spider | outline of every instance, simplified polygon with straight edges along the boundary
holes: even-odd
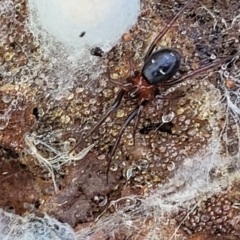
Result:
[[[127,95],[136,102],[136,107],[129,113],[117,135],[114,143],[107,157],[108,162],[107,166],[106,177],[108,184],[108,175],[112,157],[113,157],[121,139],[122,134],[131,121],[135,119],[133,130],[133,140],[134,140],[141,113],[144,107],[156,96],[158,87],[168,87],[182,82],[188,78],[197,74],[208,70],[219,65],[232,58],[232,56],[224,57],[222,59],[210,64],[206,65],[183,76],[177,79],[172,78],[176,73],[179,70],[181,57],[179,53],[174,49],[168,48],[161,49],[154,52],[154,50],[158,43],[177,20],[187,7],[188,8],[195,0],[189,0],[156,37],[151,44],[144,58],[144,63],[141,71],[134,71],[132,57],[129,61],[129,77],[127,78],[125,83],[121,84],[121,89],[117,95],[114,102],[106,112],[87,134],[85,138],[89,137],[93,133],[101,126],[108,116],[118,108],[125,94]],[[70,152],[76,149],[81,143],[82,139],[81,138]]]

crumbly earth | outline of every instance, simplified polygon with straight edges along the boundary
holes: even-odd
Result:
[[[68,97],[58,99],[46,94],[47,90],[56,88],[57,83],[51,80],[53,68],[44,55],[40,44],[26,28],[25,22],[28,16],[25,0],[17,0],[4,7],[11,9],[0,16],[0,147],[0,184],[0,206],[4,209],[21,215],[31,212],[45,212],[59,220],[70,224],[76,231],[92,224],[100,214],[111,214],[114,210],[108,207],[111,201],[134,194],[144,197],[151,190],[161,186],[170,179],[185,157],[192,156],[209,144],[213,132],[221,132],[223,128],[230,140],[222,145],[222,154],[235,155],[239,151],[235,122],[229,117],[228,128],[224,128],[226,117],[226,107],[220,96],[223,91],[217,71],[204,72],[188,79],[185,83],[168,89],[162,88],[154,100],[145,107],[133,142],[133,123],[126,128],[110,166],[108,185],[106,181],[107,155],[125,119],[136,104],[127,95],[118,110],[107,118],[100,128],[81,143],[75,150],[75,154],[94,142],[94,147],[82,160],[63,166],[55,173],[58,192],[54,190],[51,176],[48,171],[40,166],[25,144],[25,134],[33,133],[41,136],[41,140],[56,147],[61,151],[60,143],[68,141],[70,145],[78,140],[82,134],[87,133],[112,103],[120,88],[108,78],[121,82],[128,77],[128,59],[133,56],[136,69],[141,69],[145,52],[153,39],[177,12],[186,1],[141,1],[142,10],[137,23],[110,52],[97,56],[105,71],[93,81],[90,74],[78,72],[77,80],[69,91]],[[195,70],[223,56],[228,56],[237,53],[240,37],[240,27],[233,22],[231,29],[223,33],[225,22],[232,21],[231,16],[237,15],[240,4],[237,0],[215,1],[202,0],[195,3],[185,12],[163,38],[158,47],[170,47],[178,50],[182,56],[182,62],[177,77],[184,75],[190,70]],[[239,239],[240,234],[239,219],[239,190],[237,182],[218,194],[208,198],[186,218],[187,209],[181,209],[177,215],[171,216],[176,222],[165,231],[166,239],[181,222],[178,239]],[[53,156],[37,140],[35,145],[45,159]],[[137,239],[143,239],[152,220],[149,220]],[[97,236],[93,234],[93,239],[105,239],[104,231]],[[227,89],[235,89],[230,81],[226,82]],[[125,239],[123,231],[115,239]],[[214,10],[216,20],[206,9]],[[139,214],[139,222],[135,221],[137,227],[143,217]],[[135,238],[133,232],[130,239]]]

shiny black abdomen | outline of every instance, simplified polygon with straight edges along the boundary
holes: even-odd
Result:
[[[175,50],[166,48],[155,52],[146,60],[142,70],[142,74],[143,76],[149,84],[153,85],[169,80],[178,71],[180,64],[180,60],[181,58],[179,53]]]

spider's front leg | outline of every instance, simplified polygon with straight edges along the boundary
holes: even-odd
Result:
[[[144,62],[148,59],[157,45],[158,43],[168,31],[173,25],[181,15],[187,7],[188,7],[195,1],[193,0],[189,0],[186,4],[172,19],[164,28],[156,37],[154,40],[151,44],[144,58]]]

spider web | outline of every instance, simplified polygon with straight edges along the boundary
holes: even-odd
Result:
[[[202,106],[203,111],[210,112],[214,109],[216,113],[208,119],[213,128],[212,135],[209,139],[207,147],[198,151],[195,155],[184,159],[180,167],[174,171],[173,177],[166,183],[144,196],[130,196],[113,201],[110,207],[114,208],[114,213],[103,212],[96,220],[93,225],[78,231],[75,236],[68,226],[63,226],[54,219],[46,216],[42,219],[30,216],[22,218],[2,211],[0,221],[0,233],[4,239],[14,239],[18,237],[36,237],[35,232],[40,225],[45,237],[49,235],[49,230],[53,229],[52,239],[93,239],[98,237],[118,239],[126,238],[133,239],[184,239],[184,234],[179,230],[187,219],[202,203],[215,194],[225,193],[230,185],[234,184],[239,178],[239,141],[240,137],[239,120],[240,109],[239,102],[240,69],[238,59],[236,58],[227,64],[223,64],[218,72],[219,80],[218,91],[214,86],[210,85],[211,93],[204,93],[207,99]],[[88,59],[84,61],[69,59],[70,54],[74,58],[74,51],[70,49],[64,49],[44,32],[37,23],[29,28],[36,33],[36,38],[43,43],[43,51],[47,60],[44,64],[49,63],[53,64],[52,70],[48,72],[46,99],[49,95],[54,96],[56,100],[69,97],[71,93],[65,89],[73,88],[77,80],[77,73],[92,73],[90,78],[92,82],[105,70],[102,60]],[[58,134],[62,135],[62,131],[52,130],[49,135],[39,133],[25,136],[27,151],[33,155],[40,163],[52,173],[59,170],[62,166],[75,160],[74,157],[68,156],[70,142],[63,142],[54,145],[51,137],[58,138]],[[223,26],[220,35],[229,35],[229,42],[233,40],[239,51],[239,35],[235,29],[240,23],[240,15],[231,16],[231,21],[220,17],[206,4],[202,3],[199,9],[209,18],[214,29]],[[54,224],[61,225],[60,229],[64,228],[69,235],[68,238],[56,231]],[[174,218],[183,208],[186,214],[178,223]],[[50,154],[50,158],[44,158],[40,149],[47,149]],[[238,230],[236,224],[238,219],[236,215],[230,224],[234,229]],[[226,80],[233,80],[235,87],[229,88],[226,84]],[[221,119],[225,119],[221,129],[216,123]],[[1,10],[12,8],[8,5],[1,5]],[[92,146],[79,155],[84,156]],[[61,79],[56,89],[52,86]],[[38,70],[38,66],[34,66],[33,72]],[[34,77],[30,77],[28,81],[35,81]],[[200,57],[205,56],[206,52],[200,53]],[[9,219],[14,222],[9,225]],[[202,20],[195,17],[195,21]],[[67,82],[70,77],[73,81]],[[177,90],[178,86],[170,91]],[[60,63],[57,59],[61,58]],[[3,1],[8,4],[8,1]]]
[[[119,203],[123,200],[121,199],[112,203],[116,211],[109,216],[101,216],[93,227],[82,230],[77,233],[77,239],[94,239],[98,234],[120,240],[123,235],[131,239],[186,239],[186,236],[179,230],[192,213],[199,209],[206,200],[220,193],[226,193],[229,186],[234,185],[239,178],[239,141],[240,137],[239,126],[239,96],[240,70],[237,56],[234,60],[227,64],[223,64],[218,72],[220,79],[218,87],[221,90],[211,94],[211,100],[207,101],[202,107],[206,111],[215,107],[215,116],[208,120],[213,126],[213,131],[207,147],[198,151],[194,156],[185,159],[180,167],[175,171],[174,176],[170,181],[154,191],[144,198],[137,196],[130,196],[126,199],[131,203],[130,206],[124,206]],[[236,51],[239,51],[239,35],[234,36],[231,31],[239,25],[240,17],[239,13],[232,17],[231,21],[225,19],[218,16],[206,5],[203,2],[200,8],[211,20],[214,29],[218,28],[219,23],[224,25],[221,34],[225,35],[230,33],[229,41],[234,40],[237,47]],[[177,222],[172,218],[180,213],[182,209],[185,209],[185,214],[181,221]],[[230,224],[233,229],[238,230],[238,216],[234,216]],[[224,123],[221,128],[217,127],[215,122],[224,117]],[[226,86],[228,80],[233,80],[235,86],[231,87]],[[172,88],[169,92],[176,90],[180,86]]]

